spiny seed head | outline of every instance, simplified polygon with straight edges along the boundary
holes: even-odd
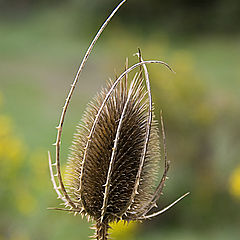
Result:
[[[108,83],[107,88],[101,91],[88,106],[83,118],[82,122],[78,127],[73,142],[68,162],[68,190],[74,201],[80,201],[81,206],[85,209],[86,213],[96,220],[101,218],[106,219],[110,222],[127,214],[129,218],[132,215],[137,215],[139,211],[143,211],[151,197],[153,192],[154,183],[160,157],[159,141],[157,124],[155,120],[151,123],[150,137],[147,143],[147,149],[139,184],[134,199],[130,199],[134,192],[137,176],[143,155],[145,144],[148,119],[149,103],[142,79],[139,74],[133,81],[131,90],[127,83],[122,83],[115,88],[102,110],[90,138],[89,137],[92,128],[96,117],[105,98],[112,86],[113,82]],[[102,211],[104,207],[104,198],[106,211],[102,217]],[[108,191],[105,190],[108,185],[109,187]]]
[[[113,11],[102,25],[89,47],[78,70],[65,102],[57,129],[56,148],[56,161],[52,163],[50,152],[48,152],[50,173],[53,187],[59,199],[63,201],[64,208],[52,208],[52,209],[68,211],[96,221],[95,227],[96,231],[94,237],[98,240],[107,240],[108,236],[109,222],[123,220],[127,222],[134,220],[141,221],[161,214],[177,203],[189,193],[183,195],[167,207],[148,216],[148,212],[154,207],[162,192],[169,167],[169,161],[167,161],[164,126],[162,116],[161,120],[164,158],[164,171],[160,183],[154,188],[158,172],[160,157],[160,146],[157,123],[153,113],[150,83],[146,64],[155,63],[162,64],[172,70],[166,63],[157,60],[143,61],[140,50],[138,54],[139,62],[128,68],[126,63],[126,70],[115,82],[111,81],[89,104],[84,116],[75,133],[68,161],[66,177],[68,185],[64,186],[60,165],[60,146],[62,129],[66,113],[80,74],[97,40],[113,16],[126,0],[122,1]],[[128,73],[140,66],[140,71],[129,82]]]

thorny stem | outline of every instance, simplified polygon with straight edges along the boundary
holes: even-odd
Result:
[[[96,42],[107,25],[111,19],[118,10],[126,1],[127,0],[123,0],[113,11],[103,24],[97,33],[90,45],[80,65],[74,80],[72,84],[68,95],[66,99],[60,119],[59,124],[57,127],[57,136],[56,143],[53,144],[56,146],[56,162],[57,176],[60,187],[61,190],[64,196],[64,199],[61,195],[61,199],[67,201],[67,202],[71,207],[75,209],[77,207],[76,206],[72,201],[67,193],[67,192],[63,183],[62,178],[60,167],[60,162],[59,158],[60,152],[60,145],[62,130],[63,125],[67,109],[69,104],[75,88],[79,78],[80,74],[81,73],[90,54]],[[49,155],[49,161],[51,160],[50,153]],[[49,167],[52,168],[52,166]]]
[[[143,57],[142,59],[140,48],[137,55],[138,55],[140,63],[143,63],[143,67],[145,75],[145,79],[147,88],[148,98],[149,103],[148,118],[146,128],[146,133],[143,151],[141,157],[139,167],[137,174],[133,191],[129,201],[129,207],[130,207],[133,201],[136,194],[138,194],[138,190],[140,182],[140,179],[143,167],[144,164],[147,151],[148,144],[150,136],[151,127],[152,121],[152,100],[150,83],[148,71],[146,65],[144,64]]]
[[[99,221],[98,220],[95,226],[95,233],[94,238],[97,240],[107,240],[108,238],[108,230],[110,227],[107,220],[103,222]]]
[[[143,207],[143,211],[142,211],[137,215],[146,215],[153,207],[157,207],[156,203],[162,193],[163,188],[167,179],[167,173],[169,169],[170,161],[167,160],[166,140],[164,125],[162,114],[162,110],[160,113],[160,118],[162,133],[163,146],[164,160],[164,172],[162,176],[161,180],[155,191],[155,192],[149,202],[147,202],[146,206]],[[147,206],[149,207],[146,207]]]

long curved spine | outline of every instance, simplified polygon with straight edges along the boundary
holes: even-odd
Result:
[[[99,37],[112,18],[118,10],[126,1],[127,0],[123,0],[113,11],[106,20],[101,27],[94,38],[86,52],[86,53],[79,67],[67,97],[62,111],[59,123],[57,127],[57,134],[56,143],[53,144],[56,146],[56,162],[54,163],[56,166],[57,172],[56,176],[58,180],[59,187],[54,187],[57,186],[57,185],[54,178],[52,167],[51,157],[49,152],[49,162],[51,177],[55,191],[57,192],[58,196],[72,208],[77,208],[77,207],[70,198],[63,183],[60,166],[60,145],[62,130],[63,125],[67,109],[69,105],[72,96],[80,75],[94,46]],[[58,194],[60,193],[59,188],[62,192],[62,195]]]

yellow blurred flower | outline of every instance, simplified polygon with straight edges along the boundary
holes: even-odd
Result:
[[[230,186],[230,194],[239,199],[240,201],[240,166],[238,167],[233,171],[231,176],[230,177],[230,182],[229,180]]]
[[[10,117],[4,114],[0,113],[0,170],[0,188],[3,192],[7,193],[8,198],[11,199],[11,203],[13,202],[12,199],[14,199],[15,205],[14,207],[23,215],[29,216],[36,208],[37,204],[36,200],[32,194],[30,193],[31,189],[26,189],[30,184],[26,188],[26,179],[22,177],[24,173],[23,167],[27,164],[26,158],[27,154],[26,146],[22,140],[22,139],[17,136],[14,130],[15,127]],[[27,239],[24,234],[23,236],[19,238],[15,237],[12,239]],[[37,182],[41,182],[38,178]],[[1,100],[1,94],[0,96],[0,102]],[[0,239],[1,240],[1,235]]]
[[[15,179],[16,174],[19,170],[24,159],[26,154],[26,149],[25,145],[22,140],[18,137],[16,135],[14,131],[14,126],[10,117],[3,114],[0,114],[0,160],[1,158],[0,165],[0,171],[1,175],[0,179],[6,183],[7,180],[9,182],[8,183],[14,179]]]
[[[135,234],[137,226],[137,224],[138,223],[134,222],[127,223],[123,221],[119,221],[118,223],[114,223],[110,224],[110,227],[113,229],[110,229],[109,234],[110,232],[110,237],[115,240],[122,240],[120,239],[129,240],[134,240],[135,238]]]

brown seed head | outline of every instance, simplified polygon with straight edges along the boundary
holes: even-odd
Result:
[[[78,127],[74,139],[70,156],[68,162],[68,173],[70,176],[68,183],[68,192],[71,193],[72,199],[80,204],[84,209],[86,213],[96,220],[101,218],[105,198],[106,209],[103,218],[112,221],[125,216],[129,217],[138,213],[146,204],[152,196],[156,173],[158,168],[158,162],[160,159],[160,147],[156,120],[152,123],[144,165],[142,170],[138,193],[133,200],[129,203],[136,183],[136,178],[139,168],[145,144],[149,105],[146,89],[144,89],[143,82],[138,73],[128,90],[127,85],[123,83],[116,87],[100,114],[99,119],[95,127],[91,138],[88,138],[96,116],[108,92],[112,85],[111,81],[107,88],[95,97],[92,103],[90,103],[86,111],[82,122]],[[84,148],[89,140],[88,149]],[[110,186],[106,193],[106,184]]]
[[[185,194],[167,207],[153,214],[147,215],[150,210],[154,207],[162,192],[169,167],[169,161],[167,161],[164,126],[162,116],[161,119],[165,168],[160,182],[155,189],[156,178],[158,174],[160,157],[160,146],[158,128],[153,112],[150,83],[146,64],[153,63],[160,63],[171,69],[167,64],[161,61],[143,61],[140,50],[138,54],[140,62],[130,67],[126,67],[126,71],[119,76],[116,81],[110,81],[105,89],[100,92],[88,106],[81,123],[78,127],[75,135],[68,160],[67,175],[67,186],[63,183],[60,165],[60,146],[62,129],[67,109],[82,70],[97,40],[112,17],[126,0],[123,0],[110,15],[99,30],[89,47],[81,63],[66,100],[57,129],[56,150],[56,162],[52,163],[51,157],[49,152],[49,164],[52,183],[57,195],[64,203],[66,208],[53,208],[84,215],[91,219],[96,221],[96,231],[94,237],[98,240],[106,240],[108,236],[109,223],[122,219],[126,221],[147,219],[163,213],[178,202],[189,193]],[[140,66],[139,72],[129,82],[128,73]],[[52,168],[56,166],[56,175]]]

